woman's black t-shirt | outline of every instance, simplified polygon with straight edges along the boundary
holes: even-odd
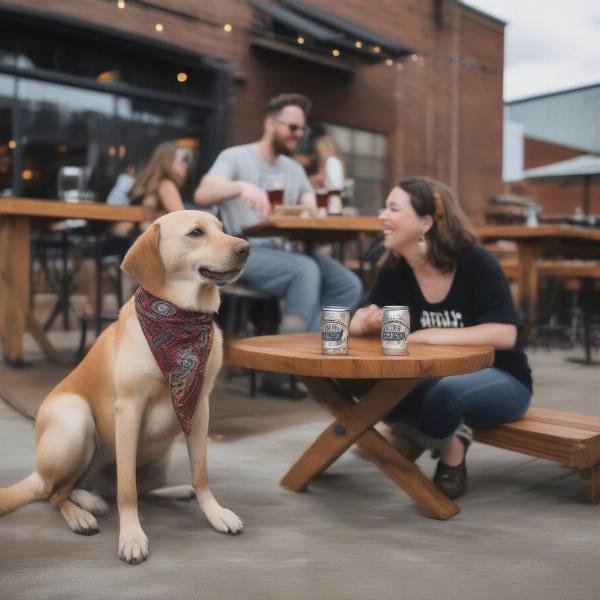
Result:
[[[521,322],[514,305],[507,280],[498,262],[489,252],[479,245],[473,245],[461,255],[457,262],[455,275],[448,293],[444,300],[438,303],[429,303],[424,297],[411,268],[405,262],[397,269],[382,269],[378,275],[376,282],[367,302],[382,307],[388,305],[401,305],[409,307],[412,331],[428,328],[443,328],[466,327],[487,323],[509,323],[517,326],[521,331]],[[496,350],[494,366],[509,373],[532,391],[531,371],[519,340],[513,350]]]

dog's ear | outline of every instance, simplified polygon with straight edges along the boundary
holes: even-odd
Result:
[[[135,242],[126,254],[121,265],[121,269],[129,275],[135,282],[148,291],[156,296],[161,297],[161,293],[165,282],[165,270],[159,253],[160,231],[160,225],[155,223],[148,228]]]

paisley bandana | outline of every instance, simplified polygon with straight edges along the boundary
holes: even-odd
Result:
[[[211,314],[181,309],[170,303],[154,296],[139,286],[135,294],[135,308],[140,325],[153,355],[168,383],[174,410],[182,428],[186,435],[190,434],[196,404],[202,389],[206,364],[212,347],[214,326]]]

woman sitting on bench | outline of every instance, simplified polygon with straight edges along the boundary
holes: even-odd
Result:
[[[434,481],[449,498],[457,498],[465,492],[467,484],[465,454],[473,437],[467,425],[491,426],[519,419],[527,411],[532,393],[531,374],[526,357],[520,348],[518,331],[520,323],[505,276],[496,259],[477,243],[468,219],[450,189],[436,181],[423,177],[403,179],[390,193],[380,217],[383,226],[384,242],[388,255],[365,306],[357,311],[350,324],[350,335],[378,335],[382,324],[382,307],[388,305],[409,306],[411,322],[410,343],[493,346],[497,353],[492,367],[470,374],[428,379],[417,386],[386,419],[398,450],[415,450],[415,445],[440,451]]]

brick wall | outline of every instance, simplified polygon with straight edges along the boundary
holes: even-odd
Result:
[[[577,207],[583,208],[584,186],[582,179],[574,178],[568,180],[531,181],[525,183],[528,194],[543,205],[545,214],[573,214]],[[533,168],[577,157],[586,153],[585,151],[532,138],[525,137],[524,154],[525,169]],[[590,193],[590,213],[600,215],[600,177],[596,177],[591,180]]]
[[[486,199],[501,190],[503,30],[502,24],[452,0],[444,1],[442,27],[435,24],[432,0],[372,0],[367,4],[362,0],[306,0],[325,10],[336,13],[423,52],[425,56],[424,64],[408,61],[400,68],[381,65],[360,65],[353,74],[344,74],[310,63],[249,48],[248,30],[253,18],[252,9],[245,0],[156,0],[161,6],[193,14],[216,23],[208,24],[194,22],[129,3],[125,10],[116,9],[116,2],[98,0],[20,0],[20,6],[92,21],[98,24],[175,43],[196,52],[230,62],[243,83],[232,83],[230,115],[227,137],[229,143],[240,143],[257,138],[262,128],[262,108],[270,96],[283,91],[296,91],[310,95],[314,104],[313,119],[385,133],[390,139],[389,186],[402,174],[426,174],[452,184],[475,221],[481,221]],[[221,23],[232,23],[233,33],[224,33]],[[164,31],[158,34],[154,29],[155,22],[163,23]]]

